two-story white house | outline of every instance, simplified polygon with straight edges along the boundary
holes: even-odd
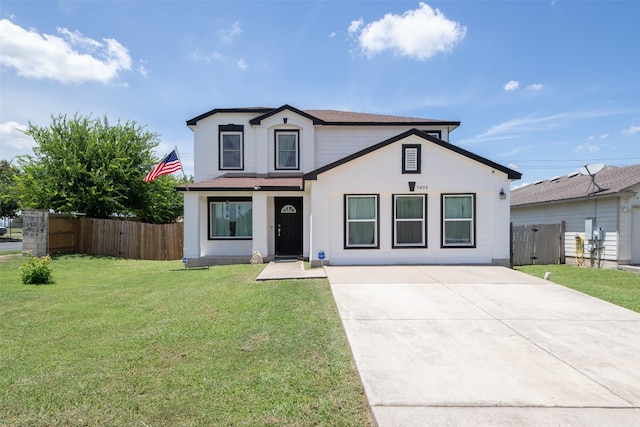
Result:
[[[184,254],[190,265],[249,262],[253,252],[259,252],[266,260],[291,257],[309,259],[312,264],[509,264],[509,189],[511,180],[520,179],[521,174],[449,143],[449,133],[459,126],[460,122],[325,110],[300,110],[285,104],[278,108],[247,108],[215,109],[187,121],[194,134],[194,183],[178,189],[185,195]]]

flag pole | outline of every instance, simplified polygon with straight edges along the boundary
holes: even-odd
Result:
[[[188,180],[184,171],[183,165],[181,160],[177,146],[178,145],[174,146],[176,154],[178,158],[183,175],[184,181],[185,179],[185,184],[187,191],[189,191]]]

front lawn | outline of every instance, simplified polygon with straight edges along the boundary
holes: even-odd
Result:
[[[610,269],[603,269],[587,268],[568,265],[534,265],[514,267],[515,269],[537,277],[544,277],[545,272],[551,272],[551,281],[612,303],[635,311],[640,312],[640,274],[634,272]]]
[[[258,282],[254,281],[264,265],[225,266],[185,271],[180,261],[162,262],[66,255],[52,260],[54,285],[22,285],[18,269],[25,259],[20,255],[0,256],[0,426],[185,426],[322,425],[363,426],[374,425],[326,279]]]

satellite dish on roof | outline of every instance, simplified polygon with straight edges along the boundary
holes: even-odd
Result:
[[[583,174],[592,176],[592,177],[599,172],[605,167],[605,163],[596,163],[598,164],[589,165],[587,164],[580,169],[580,172]]]
[[[581,168],[580,173],[587,174],[591,177],[592,183],[596,188],[597,186],[597,190],[590,194],[594,194],[599,192],[604,191],[595,181],[595,175],[602,170],[606,165],[602,163],[596,163],[598,164],[589,165],[587,164]]]

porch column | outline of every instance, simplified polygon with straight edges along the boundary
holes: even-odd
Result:
[[[256,251],[260,253],[264,257],[268,257],[268,223],[267,200],[266,194],[261,192],[254,192],[252,198],[252,225],[253,229],[252,246],[252,253]]]
[[[184,198],[184,233],[183,256],[189,258],[200,258],[200,247],[199,226],[200,222],[199,215],[199,193],[192,191],[190,192],[183,192]]]

